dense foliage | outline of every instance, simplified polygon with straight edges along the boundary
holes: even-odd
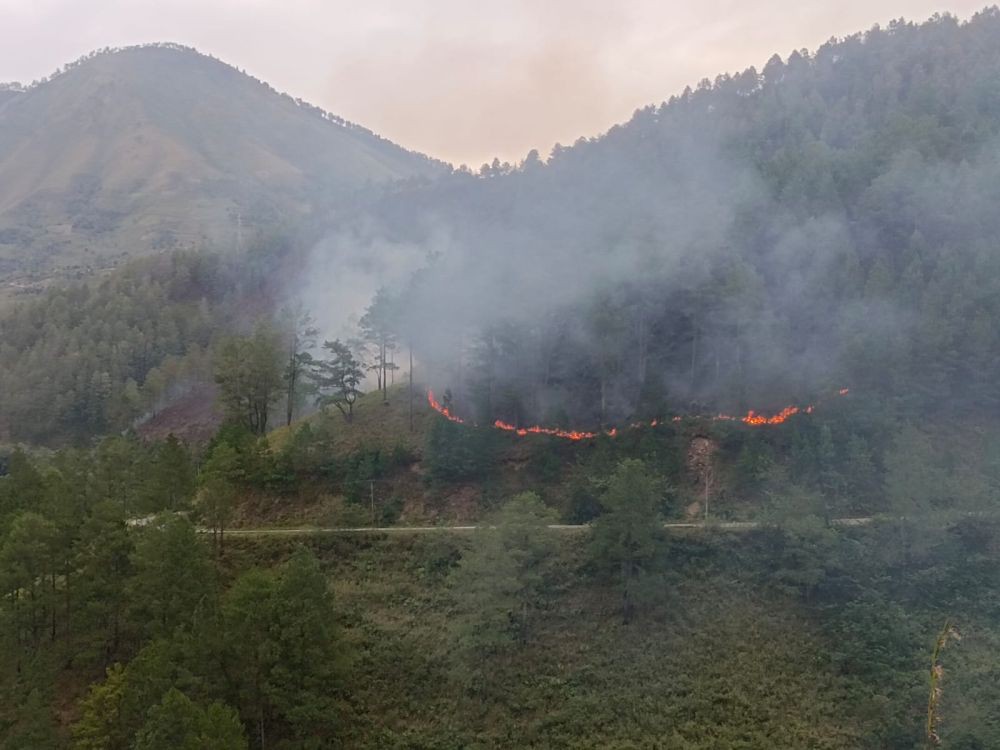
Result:
[[[35,300],[17,305],[0,320],[0,389],[6,394],[0,407],[0,428],[15,440],[38,441],[84,437],[120,430],[182,392],[186,386],[209,373],[206,351],[218,331],[218,304],[226,298],[228,281],[222,261],[206,254],[179,254],[133,264],[99,283],[52,290]]]
[[[8,455],[0,481],[0,647],[4,649],[0,735],[10,747],[215,747],[450,746],[486,736],[486,745],[626,747],[656,735],[669,747],[914,748],[920,742],[929,646],[946,618],[967,637],[945,655],[942,737],[976,748],[996,741],[990,651],[994,645],[998,535],[990,508],[1000,479],[994,439],[978,454],[959,443],[947,450],[913,427],[870,431],[873,449],[859,433],[863,424],[846,401],[842,412],[801,418],[774,429],[666,425],[581,445],[509,438],[433,417],[424,451],[428,465],[487,435],[491,446],[460,474],[426,473],[424,481],[433,494],[471,486],[480,489],[481,526],[468,541],[461,530],[398,537],[304,536],[312,551],[226,533],[255,497],[276,507],[293,507],[321,487],[361,511],[348,522],[393,524],[383,505],[369,518],[369,484],[412,473],[414,456],[375,447],[339,453],[329,431],[366,429],[335,414],[301,426],[277,447],[233,423],[196,456],[175,439],[149,445],[128,437],[107,439],[92,451],[64,450],[48,456]],[[703,496],[703,471],[683,456],[694,439],[715,442],[712,517],[752,515],[761,528],[686,533],[661,529],[660,521],[682,519],[686,502]],[[831,527],[829,518],[883,510],[887,516],[869,527]],[[582,514],[594,521],[590,530],[550,527]],[[495,499],[496,487],[533,487],[538,490]],[[651,708],[640,717],[627,707],[637,700]],[[377,415],[384,412],[380,393],[371,395]]]

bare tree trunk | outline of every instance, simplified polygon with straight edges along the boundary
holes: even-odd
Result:
[[[413,361],[412,344],[408,347],[409,359],[409,429],[412,434],[414,428],[414,400],[413,377]]]
[[[740,321],[737,321],[736,328],[736,363],[737,379],[742,387],[742,376],[743,372],[742,359],[742,340],[741,325]]]
[[[623,624],[629,624],[631,620],[632,608],[630,594],[630,564],[623,560],[621,566],[623,593],[622,604]]]
[[[50,628],[50,640],[54,641],[56,637],[56,575],[53,570],[50,577],[50,587],[52,599],[51,607]]]
[[[380,356],[382,372],[382,390],[383,404],[388,404],[387,391],[388,387],[387,370],[387,344],[385,336],[383,335],[380,346],[381,348],[381,358]]]
[[[489,401],[488,405],[489,411],[489,417],[492,419],[495,415],[495,392],[496,348],[496,336],[491,331],[489,343],[489,389],[488,387]]]
[[[602,427],[605,423],[606,419],[606,401],[607,381],[606,376],[602,375],[600,382],[600,420]]]
[[[65,594],[64,598],[65,604],[65,632],[69,635],[71,631],[71,598],[70,573],[67,568],[64,573],[65,589]]]
[[[704,483],[704,518],[706,525],[709,518],[709,504],[712,481],[712,468],[710,465],[706,465]],[[711,461],[710,455],[706,457],[706,461]]]
[[[645,381],[647,368],[647,341],[645,313],[641,310],[638,325],[638,380],[641,386]]]
[[[693,331],[691,363],[690,380],[692,391],[693,391],[695,383],[698,342],[698,328],[696,320],[692,318]]]
[[[288,373],[288,382],[286,412],[286,426],[290,426],[293,416],[293,406],[296,382],[298,374],[296,364],[296,358],[298,346],[298,339],[296,335],[293,335],[291,348],[289,356]]]

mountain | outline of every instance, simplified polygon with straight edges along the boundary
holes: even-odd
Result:
[[[49,273],[103,265],[116,256],[179,248],[230,247],[255,227],[299,219],[321,205],[369,185],[439,173],[446,167],[292,98],[217,60],[175,45],[153,45],[92,54],[27,90],[0,89],[0,274]]]
[[[7,427],[12,440],[55,441],[125,428],[144,413],[168,407],[171,394],[185,389],[221,332],[244,328],[291,300],[301,301],[331,338],[370,302],[370,292],[388,280],[404,311],[393,332],[412,349],[423,379],[442,393],[450,388],[456,413],[479,423],[537,424],[591,430],[674,415],[765,413],[825,402],[846,387],[871,417],[940,420],[1000,414],[1000,259],[995,240],[1000,231],[1000,14],[992,8],[963,23],[944,15],[921,24],[897,22],[726,76],[639,111],[629,122],[541,158],[428,180],[405,180],[308,217],[326,240],[241,260],[213,270],[191,256],[117,275],[85,301],[55,291],[0,321],[0,391],[10,396],[0,408],[0,436]],[[147,50],[121,54],[177,56],[256,88],[237,72],[180,50]],[[226,150],[216,124],[174,142],[198,142],[202,152]],[[346,193],[305,192],[299,211]],[[239,224],[231,212],[219,223],[230,247]],[[318,120],[325,128],[372,145],[378,141]],[[224,183],[235,190],[261,184],[249,177]],[[41,87],[6,100],[17,110]],[[264,209],[241,215],[246,223],[272,216]],[[292,190],[264,195],[287,207]],[[154,202],[172,196],[166,188],[146,195]],[[832,435],[846,451],[852,434]],[[95,60],[100,65],[125,59],[112,54]],[[188,201],[191,227],[201,219]]]

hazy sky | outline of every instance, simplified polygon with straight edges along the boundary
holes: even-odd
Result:
[[[0,80],[30,81],[95,48],[153,41],[174,41],[193,46],[244,69],[277,87],[361,124],[401,144],[458,163],[479,164],[495,156],[516,161],[533,147],[546,154],[555,142],[571,143],[580,136],[597,134],[645,104],[661,101],[704,77],[763,65],[773,52],[787,53],[903,16],[921,22],[935,12],[950,12],[965,18],[986,5],[987,0],[643,0],[597,2],[589,0],[143,0],[0,0]]]

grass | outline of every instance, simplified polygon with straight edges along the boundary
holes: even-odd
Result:
[[[344,720],[350,746],[361,748],[683,748],[687,750],[771,748],[834,750],[864,747],[863,738],[877,730],[878,719],[861,704],[869,696],[831,664],[829,643],[816,613],[797,598],[778,594],[767,586],[765,572],[729,569],[711,547],[699,542],[683,542],[670,562],[654,573],[650,601],[633,624],[624,627],[618,618],[616,589],[585,570],[581,539],[559,537],[550,596],[530,643],[520,650],[474,662],[456,652],[452,637],[457,593],[448,586],[447,562],[473,540],[449,537],[344,539],[327,537],[307,540],[324,561],[341,614],[342,634],[356,654],[350,677],[349,710]],[[286,540],[242,541],[231,543],[243,566],[255,557],[272,564],[287,554],[294,544]]]
[[[291,426],[278,428],[269,434],[270,445],[276,450],[280,450],[291,437],[294,431],[307,423],[314,429],[328,430],[331,438],[332,448],[338,455],[345,455],[356,451],[363,447],[379,447],[391,449],[399,444],[419,456],[422,452],[431,421],[435,416],[426,403],[423,386],[415,385],[413,396],[413,422],[411,431],[410,418],[409,393],[406,385],[393,385],[388,390],[388,401],[384,404],[380,393],[376,391],[362,395],[354,406],[353,420],[349,423],[335,407],[294,422]]]

